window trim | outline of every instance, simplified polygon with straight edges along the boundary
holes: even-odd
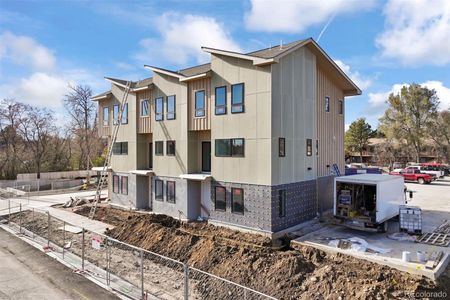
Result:
[[[155,142],[154,146],[155,150],[154,149],[155,153],[155,156],[164,156],[164,141],[155,141],[154,144]],[[162,149],[160,150],[162,150],[159,154],[157,151],[158,148],[157,145],[160,144],[162,145]]]
[[[120,180],[119,175],[113,175],[113,183],[112,181],[113,189],[113,193],[115,194],[119,194],[120,190]],[[115,183],[115,182],[115,178],[117,178],[117,187]]]
[[[312,139],[308,138],[306,140],[306,156],[312,156],[312,151],[313,153],[312,146]]]
[[[206,93],[204,89],[203,90],[199,90],[195,91],[194,108],[194,117],[197,118],[202,118],[206,117]],[[197,108],[197,94],[199,93],[203,93],[203,108]],[[197,115],[198,110],[199,111],[203,111],[203,114],[201,115]]]
[[[155,179],[154,182],[155,188],[154,186],[155,200],[158,201],[164,202],[164,181],[160,179]],[[161,194],[159,197],[157,193],[157,188],[159,181],[161,184]]]
[[[164,121],[164,97],[156,97],[155,100],[155,121]],[[159,114],[157,111],[157,101],[160,100],[161,100],[161,111]],[[160,119],[157,118],[160,117]]]
[[[120,179],[120,193],[123,195],[128,195],[128,176],[121,176]],[[126,192],[124,192],[124,178],[126,181]]]
[[[125,103],[123,107],[123,108],[127,108],[125,109],[127,110],[122,110],[121,115],[122,113],[121,124],[125,125],[128,124],[128,103]],[[126,111],[126,117],[124,122],[124,113]]]
[[[109,127],[110,120],[109,119],[109,106],[103,106],[102,113],[102,121],[103,127]],[[106,119],[105,118],[105,109],[108,113],[107,114],[108,118]],[[106,121],[106,125],[105,126],[105,121]]]
[[[169,95],[171,96],[166,96],[166,103],[167,101],[166,110],[166,120],[175,120],[176,118],[176,95]],[[169,112],[169,97],[173,97],[174,104],[173,107],[174,108],[173,112]]]
[[[176,202],[176,181],[166,181],[166,201],[169,203],[175,204]],[[169,183],[173,183],[174,187],[173,185],[174,190],[173,197],[174,197],[172,202],[172,200],[170,200],[169,195]]]
[[[231,85],[231,112],[232,114],[243,113],[245,112],[245,85],[242,81],[242,83],[239,83]],[[238,104],[235,104],[233,100],[234,100],[233,95],[233,87],[238,85],[242,85],[242,102]],[[242,110],[240,111],[233,111],[233,107],[237,105],[241,105],[242,106]]]
[[[278,144],[278,156],[281,157],[285,157],[286,155],[286,147],[285,138],[281,137],[279,137]],[[281,149],[281,145],[283,145],[283,152]]]
[[[231,188],[231,209],[233,214],[237,214],[244,215],[245,208],[244,203],[244,189],[242,188]],[[234,206],[234,191],[236,190],[241,190],[242,204],[242,212],[239,212],[235,211]]]
[[[217,211],[226,212],[226,188],[223,186],[215,186],[214,193],[214,210]],[[217,208],[217,190],[219,189],[223,189],[224,195],[224,204],[225,204],[223,209],[221,208]]]
[[[149,99],[141,99],[140,104],[140,116],[141,118],[145,118],[150,116],[150,104]],[[143,103],[146,102],[147,102],[147,114],[144,115],[143,112]]]
[[[286,190],[284,189],[280,190],[278,190],[278,205],[279,203],[278,216],[280,218],[282,218],[286,216]]]
[[[239,157],[237,158],[245,157],[245,138],[223,138],[221,139],[215,139],[214,142],[214,155],[217,157]],[[227,154],[223,155],[218,155],[217,150],[218,149],[217,145],[217,141],[219,141],[220,140],[225,140],[229,141],[229,145],[230,147],[228,152],[227,150]],[[233,145],[235,140],[242,140],[243,153],[242,155],[238,154],[233,154]]]
[[[175,156],[176,154],[176,141],[174,140],[167,140],[166,143],[166,155],[169,156]],[[173,143],[174,152],[173,154],[169,154],[169,143]]]
[[[324,101],[325,106],[324,109],[325,107],[325,112],[330,112],[331,109],[331,105],[330,96],[325,96],[324,100],[325,102]]]
[[[114,104],[113,107],[113,125],[118,125],[119,123],[120,106],[119,104]],[[115,109],[117,106],[117,115],[115,118]]]
[[[227,86],[217,86],[219,87],[215,87],[215,115],[223,115],[227,114]],[[220,106],[218,106],[217,101],[217,90],[223,88],[224,88],[225,92],[225,104]],[[218,113],[217,110],[219,108],[223,108],[224,110],[224,112],[222,113]]]

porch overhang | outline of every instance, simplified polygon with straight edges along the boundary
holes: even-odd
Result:
[[[179,176],[180,178],[189,180],[198,181],[206,181],[211,179],[212,177],[212,175],[210,174],[196,173],[193,173],[189,174],[183,174]]]
[[[132,174],[144,176],[153,176],[154,172],[153,170],[131,170],[130,173]]]

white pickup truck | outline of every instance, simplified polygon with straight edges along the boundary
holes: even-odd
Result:
[[[444,176],[444,172],[439,170],[434,170],[425,166],[416,165],[412,166],[409,166],[405,169],[415,169],[420,170],[421,174],[422,173],[428,174],[432,176],[434,180],[436,180]]]

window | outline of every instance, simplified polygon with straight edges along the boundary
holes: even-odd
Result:
[[[175,114],[176,108],[176,102],[175,95],[173,95],[167,97],[167,114],[166,116],[167,120],[174,120],[176,117],[176,112]]]
[[[222,187],[219,186],[215,187],[215,210],[222,211],[226,211],[226,191],[225,187]]]
[[[175,181],[167,181],[166,183],[166,187],[167,191],[166,192],[167,198],[167,202],[171,203],[175,203]]]
[[[328,112],[330,111],[330,97],[326,96],[325,99],[325,111]]]
[[[279,138],[279,157],[285,157],[285,138]]]
[[[244,157],[244,139],[232,139],[232,147],[231,156],[236,157]]]
[[[215,114],[218,115],[226,114],[226,87],[224,86],[220,87],[216,87],[215,90]]]
[[[205,116],[205,91],[203,90],[199,91],[198,90],[195,94],[195,117],[201,117]]]
[[[128,142],[115,142],[113,146],[113,154],[116,155],[127,155],[128,153]]]
[[[113,193],[119,193],[119,176],[117,175],[113,175]]]
[[[160,121],[164,120],[163,107],[163,98],[161,97],[155,99],[155,119],[156,121]]]
[[[316,140],[316,156],[320,155],[319,154],[319,140]]]
[[[342,115],[343,113],[343,100],[338,100],[338,109],[339,109],[338,113]]]
[[[121,194],[126,195],[128,194],[128,177],[126,176],[122,176],[121,179]]]
[[[280,190],[278,191],[279,209],[279,217],[285,217],[286,211],[286,190]]]
[[[161,180],[156,180],[154,181],[155,185],[155,200],[163,201],[163,181]]]
[[[241,188],[232,188],[232,212],[235,213],[244,214],[244,204],[243,189]]]
[[[228,156],[237,157],[244,157],[245,151],[245,146],[244,139],[240,138],[236,139],[216,139],[215,142],[215,153],[216,157],[230,157]]]
[[[103,107],[103,126],[109,126],[109,107]]]
[[[119,123],[119,105],[114,105],[113,108],[113,124],[116,125]]]
[[[128,124],[128,103],[126,103],[123,108],[122,114],[122,118],[121,123],[124,124]]]
[[[244,83],[239,83],[241,84],[236,84],[231,86],[231,112],[234,113],[240,113],[244,112]]]
[[[308,156],[312,156],[312,139],[306,139],[306,155]]]
[[[170,156],[175,156],[175,141],[167,141],[166,144],[166,154]]]
[[[149,116],[149,100],[145,99],[147,100],[142,100],[141,103],[141,116],[144,117]]]
[[[163,154],[163,141],[156,141],[155,144],[155,155],[162,156]]]

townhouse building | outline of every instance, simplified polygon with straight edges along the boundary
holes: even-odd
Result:
[[[99,135],[111,139],[112,130],[122,113],[122,120],[113,150],[109,180],[109,195],[112,204],[150,210],[184,220],[206,219],[211,223],[258,231],[269,234],[282,232],[313,218],[322,210],[332,205],[333,164],[344,170],[344,127],[345,97],[361,94],[360,90],[320,47],[312,38],[244,54],[221,49],[201,47],[212,56],[210,63],[176,71],[149,65],[144,66],[153,72],[153,77],[132,83],[126,107],[120,112],[120,102],[123,96],[127,80],[105,77],[111,84],[111,90],[93,97],[99,107]]]

